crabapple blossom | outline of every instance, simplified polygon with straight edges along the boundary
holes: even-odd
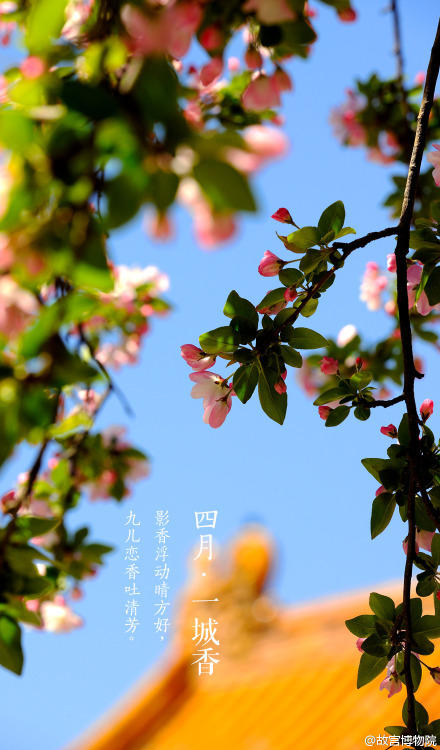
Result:
[[[356,642],[356,646],[358,650],[362,653],[364,653],[364,652],[361,646],[362,646],[362,644],[366,638],[358,638]]]
[[[433,539],[435,532],[429,532],[416,527],[415,544],[416,550],[416,554],[418,554],[420,548],[427,550],[429,552],[431,552],[432,539]],[[403,548],[406,555],[408,550],[408,538],[406,538],[403,543]]]
[[[381,682],[380,686],[380,690],[386,689],[388,692],[388,698],[390,698],[401,690],[403,684],[397,672],[395,664],[395,656],[390,661],[387,666],[387,677]]]
[[[388,426],[383,426],[380,428],[380,432],[384,435],[393,438],[397,438],[397,429],[394,425],[390,423]]]
[[[73,41],[79,37],[81,32],[82,27],[89,18],[92,8],[94,0],[69,0],[66,7],[65,13],[66,21],[61,31],[61,35],[68,40]]]
[[[285,208],[280,208],[270,217],[280,222],[289,224],[293,224],[293,221],[289,211]]]
[[[345,8],[347,9],[342,9],[337,11],[339,19],[344,22],[353,22],[357,20],[357,15],[356,11],[352,8]]]
[[[366,303],[369,310],[374,311],[379,310],[382,304],[381,293],[388,285],[387,277],[380,275],[378,263],[371,261],[366,264],[365,271],[361,286],[360,299]]]
[[[358,333],[356,327],[352,324],[347,324],[340,330],[337,336],[336,341],[338,347],[343,348],[349,343],[350,343],[357,334]]]
[[[200,70],[199,78],[202,86],[206,87],[213,83],[216,79],[220,77],[223,69],[223,59],[220,57],[215,57]]]
[[[410,309],[416,306],[416,309],[419,314],[425,316],[429,314],[433,309],[437,309],[437,306],[430,305],[425,291],[422,292],[416,302],[416,296],[417,288],[420,283],[423,271],[423,267],[418,263],[413,263],[407,270],[408,305]]]
[[[430,399],[425,399],[422,403],[420,407],[420,413],[423,421],[425,421],[431,416],[433,412],[434,404],[432,400]]]
[[[248,110],[259,112],[267,109],[271,109],[280,105],[280,101],[279,90],[276,81],[273,77],[269,77],[263,73],[257,73],[253,78],[243,93],[242,98],[243,107]]]
[[[43,624],[43,629],[49,632],[54,632],[58,633],[65,632],[69,632],[74,629],[83,625],[83,621],[81,617],[72,611],[65,602],[64,598],[58,595],[54,597],[54,601],[42,601],[40,608],[40,612]]]
[[[347,89],[348,100],[343,104],[338,107],[332,109],[330,117],[330,122],[333,127],[334,134],[337,139],[344,144],[353,146],[357,146],[365,144],[366,138],[366,133],[362,125],[357,121],[356,116],[364,107],[364,101],[350,89]]]
[[[261,54],[255,47],[251,45],[246,51],[245,56],[245,62],[247,66],[250,70],[256,70],[261,68],[263,64],[263,59]]]
[[[394,253],[392,253],[387,255],[387,270],[393,273],[395,273],[397,269],[396,266],[396,257]]]
[[[431,676],[437,684],[440,684],[440,669],[439,667],[435,667],[435,668],[430,669],[430,674]]]
[[[287,72],[281,68],[277,67],[273,75],[273,79],[274,79],[278,88],[279,92],[287,91],[291,91],[293,87],[291,79]]]
[[[40,77],[46,70],[46,65],[43,59],[37,56],[29,56],[20,64],[20,69],[24,77],[31,80]]]
[[[258,271],[261,275],[266,277],[277,276],[282,269],[286,263],[276,256],[276,255],[269,251],[265,251],[262,259],[258,267]]]
[[[286,289],[284,293],[284,297],[287,303],[295,300],[298,296],[298,292],[297,294],[296,289],[294,286],[291,286]]]
[[[327,357],[325,356],[320,362],[320,367],[321,371],[326,375],[332,375],[337,374],[339,368],[339,364],[337,360],[333,358]]]
[[[286,392],[287,391],[287,387],[284,381],[285,381],[287,374],[286,370],[285,372],[281,373],[281,376],[277,382],[276,384],[275,382],[274,389],[275,389],[277,393],[282,394]]]
[[[437,151],[431,152],[427,155],[427,161],[434,165],[433,176],[436,186],[440,186],[440,144],[433,144],[433,146]]]
[[[231,164],[241,171],[247,174],[255,171],[261,167],[267,160],[282,157],[287,151],[288,145],[288,141],[285,135],[279,129],[262,125],[253,125],[244,129],[243,133],[243,137],[247,150],[235,148],[229,148],[225,150],[226,157]]]
[[[387,491],[383,485],[380,485],[378,489],[376,491],[375,496],[377,497],[381,494]]]
[[[227,384],[225,380],[215,373],[203,371],[192,373],[189,377],[195,384],[191,391],[191,396],[196,399],[203,398],[203,402],[204,412],[203,421],[212,427],[217,428],[221,426],[225,420],[231,408],[232,386]]]
[[[199,40],[200,44],[208,51],[216,50],[222,47],[224,43],[224,36],[222,32],[221,27],[215,24],[208,26],[200,33]]]
[[[321,419],[326,420],[330,413],[333,409],[331,407],[327,406],[319,406],[318,408],[318,412]]]
[[[27,326],[38,312],[39,306],[36,298],[28,291],[20,287],[10,275],[4,275],[0,277],[0,333],[10,339],[16,338]]]
[[[206,354],[203,350],[193,345],[189,344],[181,346],[181,355],[185,361],[193,370],[200,371],[205,370],[214,365],[216,361],[216,357],[212,355]]]

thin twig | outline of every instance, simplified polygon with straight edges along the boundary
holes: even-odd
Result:
[[[368,408],[374,408],[380,406],[386,408],[394,405],[405,400],[405,396],[406,395],[402,394],[390,400],[376,400],[373,402],[368,402]]]

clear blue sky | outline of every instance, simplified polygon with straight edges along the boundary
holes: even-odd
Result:
[[[402,577],[404,561],[401,542],[406,532],[397,517],[385,534],[371,543],[369,530],[371,504],[377,485],[359,463],[362,456],[383,456],[390,441],[379,433],[380,426],[399,419],[399,407],[374,413],[366,424],[349,418],[341,427],[327,430],[312,404],[295,385],[291,369],[288,376],[289,411],[283,428],[268,420],[254,400],[244,407],[236,399],[224,427],[214,431],[202,422],[202,404],[190,398],[189,369],[179,355],[180,344],[197,342],[198,334],[222,324],[222,307],[231,288],[258,303],[271,284],[256,271],[264,250],[281,251],[270,214],[286,205],[300,225],[316,224],[322,209],[339,198],[346,204],[347,222],[361,234],[390,225],[390,218],[379,206],[389,186],[388,169],[366,161],[362,150],[343,150],[332,136],[328,121],[329,109],[343,100],[345,87],[377,70],[383,77],[395,73],[391,16],[383,12],[387,0],[358,1],[359,21],[355,24],[341,24],[332,10],[320,5],[316,25],[321,36],[308,63],[297,59],[288,66],[296,83],[294,92],[284,97],[287,128],[292,144],[289,157],[260,173],[257,182],[260,212],[243,220],[239,237],[224,249],[208,254],[195,247],[189,218],[177,210],[178,240],[156,247],[145,237],[139,220],[114,235],[110,243],[117,262],[158,266],[170,275],[173,312],[169,318],[155,321],[139,366],[124,370],[116,377],[137,415],[129,424],[129,438],[152,456],[152,477],[138,485],[132,498],[120,505],[84,501],[71,519],[75,527],[90,524],[95,539],[119,547],[99,576],[85,585],[85,597],[74,606],[87,626],[66,636],[27,631],[24,637],[26,664],[22,678],[0,670],[0,689],[3,695],[2,746],[8,750],[59,750],[105,711],[150,667],[159,661],[164,648],[154,630],[154,516],[157,509],[169,510],[170,619],[175,621],[179,590],[186,578],[187,562],[198,537],[194,522],[194,510],[218,509],[216,541],[226,541],[249,519],[259,520],[272,532],[281,553],[273,583],[281,602],[294,603]],[[385,264],[386,254],[394,249],[390,239],[353,254],[310,324],[325,335],[336,335],[342,326],[352,322],[371,341],[380,327],[388,331],[389,321],[383,312],[369,313],[359,299],[359,284],[367,259]],[[422,4],[401,0],[405,62],[409,80],[426,67],[437,22],[438,2],[427,0]],[[124,564],[125,518],[131,507],[141,522],[140,625],[131,643],[124,633]],[[429,374],[417,387],[417,402],[435,395],[437,355],[417,348],[429,363]],[[8,490],[17,473],[27,468],[29,457],[23,455],[8,466],[1,477],[1,490]],[[102,425],[128,421],[115,398],[102,415]],[[438,431],[440,403],[431,421]],[[20,55],[10,50],[1,54],[8,61]]]

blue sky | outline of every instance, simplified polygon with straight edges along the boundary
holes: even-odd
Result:
[[[158,664],[173,634],[163,643],[154,632],[154,517],[157,509],[169,510],[170,620],[175,623],[180,589],[187,577],[188,562],[198,538],[193,511],[218,509],[215,539],[221,545],[248,520],[259,520],[272,533],[280,553],[272,584],[281,603],[294,603],[402,577],[404,560],[401,543],[406,531],[397,517],[382,537],[370,542],[369,519],[376,483],[359,462],[365,456],[383,456],[390,442],[378,432],[381,425],[399,421],[400,407],[374,413],[366,424],[349,418],[341,427],[327,430],[312,404],[295,384],[291,369],[288,376],[289,411],[283,428],[267,419],[254,399],[244,407],[236,399],[223,427],[215,431],[202,422],[202,403],[190,398],[189,369],[179,355],[180,344],[197,342],[198,334],[222,324],[222,308],[231,288],[258,303],[272,283],[258,275],[256,268],[265,250],[281,252],[270,215],[280,206],[287,206],[299,225],[314,225],[325,207],[339,198],[346,204],[347,222],[359,235],[391,225],[380,203],[389,186],[388,169],[366,161],[363,150],[343,150],[331,135],[329,109],[343,101],[347,85],[376,71],[383,77],[395,73],[391,18],[384,10],[385,0],[359,3],[359,23],[339,23],[333,11],[320,4],[316,25],[321,36],[308,63],[296,59],[289,66],[296,90],[284,98],[287,131],[292,143],[288,157],[263,171],[256,182],[260,213],[244,218],[238,238],[218,252],[206,253],[195,246],[190,219],[177,210],[178,238],[166,245],[151,245],[138,220],[112,237],[111,246],[116,261],[127,264],[156,265],[171,276],[168,297],[175,307],[169,318],[155,321],[138,366],[121,371],[116,377],[137,416],[129,421],[129,438],[152,456],[152,477],[138,484],[132,497],[120,505],[85,500],[72,516],[72,526],[89,525],[95,540],[113,544],[117,549],[99,576],[84,585],[85,597],[74,606],[87,624],[67,636],[25,631],[26,664],[22,678],[0,671],[0,687],[8,702],[2,717],[2,746],[12,750],[59,750],[111,706],[148,668]],[[376,260],[385,266],[386,254],[394,250],[392,238],[353,254],[309,325],[334,337],[343,325],[351,322],[370,340],[391,325],[384,312],[370,313],[359,299],[359,283],[367,260]],[[438,2],[426,0],[420,13],[420,4],[402,0],[401,5],[405,63],[409,80],[426,67],[437,22]],[[140,625],[131,643],[124,632],[124,563],[125,520],[130,508],[141,522]],[[435,395],[437,354],[418,346],[428,365],[428,375],[417,386],[417,402]],[[20,454],[2,473],[1,490],[8,490],[17,473],[27,468],[28,456]],[[102,415],[102,425],[128,422],[117,400],[113,399]],[[440,417],[434,412],[431,428],[438,429]],[[1,54],[9,62],[16,54],[10,50]]]

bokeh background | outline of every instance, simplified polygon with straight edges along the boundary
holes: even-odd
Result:
[[[198,540],[193,511],[217,509],[216,542],[221,546],[246,522],[259,521],[273,536],[278,549],[278,565],[271,584],[280,603],[298,603],[402,577],[404,564],[402,540],[406,533],[397,515],[384,535],[370,542],[369,519],[376,483],[360,464],[361,457],[384,455],[390,440],[379,433],[380,425],[399,422],[399,407],[374,412],[366,424],[350,418],[339,427],[326,429],[316,409],[294,381],[291,369],[287,379],[289,408],[283,428],[267,419],[254,398],[244,407],[236,399],[223,427],[215,431],[202,422],[202,403],[190,398],[189,369],[179,355],[180,344],[197,343],[198,334],[223,324],[222,308],[231,288],[257,303],[271,287],[271,280],[260,277],[256,269],[265,249],[282,254],[270,215],[280,206],[287,206],[298,225],[315,225],[324,207],[339,199],[345,203],[348,223],[359,235],[391,225],[390,217],[380,204],[390,187],[390,169],[367,161],[363,149],[344,149],[334,138],[328,121],[330,109],[344,100],[346,88],[358,77],[364,79],[376,70],[383,77],[395,75],[391,14],[385,0],[357,0],[358,23],[342,24],[332,9],[320,4],[316,24],[320,37],[308,62],[293,60],[287,67],[294,80],[294,92],[284,96],[284,111],[291,148],[287,157],[259,173],[256,182],[260,213],[242,219],[239,237],[219,251],[207,253],[196,247],[189,217],[178,209],[173,213],[178,229],[176,238],[164,245],[152,244],[143,230],[141,217],[111,237],[111,250],[116,263],[157,266],[171,277],[168,298],[175,307],[167,319],[155,319],[139,365],[121,371],[115,376],[136,414],[129,420],[115,396],[100,417],[101,425],[128,423],[129,440],[145,449],[152,459],[152,477],[136,485],[133,495],[120,504],[85,500],[70,516],[75,528],[87,523],[95,540],[116,546],[103,571],[84,585],[85,596],[73,607],[85,619],[85,627],[64,636],[26,630],[24,641],[26,662],[22,678],[1,670],[2,715],[1,746],[8,750],[59,750],[111,706],[149,667],[159,667],[173,636],[181,590]],[[351,322],[370,341],[393,324],[384,311],[370,313],[359,299],[359,287],[366,261],[375,260],[386,267],[386,254],[393,251],[393,240],[383,240],[353,254],[309,325],[333,338],[343,326]],[[438,1],[400,0],[406,77],[410,80],[426,67],[438,19]],[[162,642],[155,632],[155,510],[169,510],[170,632]],[[132,642],[125,633],[125,520],[131,508],[140,522],[139,626]],[[417,353],[425,360],[426,377],[417,384],[417,402],[435,397],[438,380],[438,353],[417,343]],[[33,455],[23,448],[6,467],[0,479],[0,492],[8,490],[30,463]],[[20,48],[1,49],[1,65],[20,61]],[[436,405],[430,426],[438,432],[440,406]],[[236,40],[230,54],[243,55],[242,45]]]

